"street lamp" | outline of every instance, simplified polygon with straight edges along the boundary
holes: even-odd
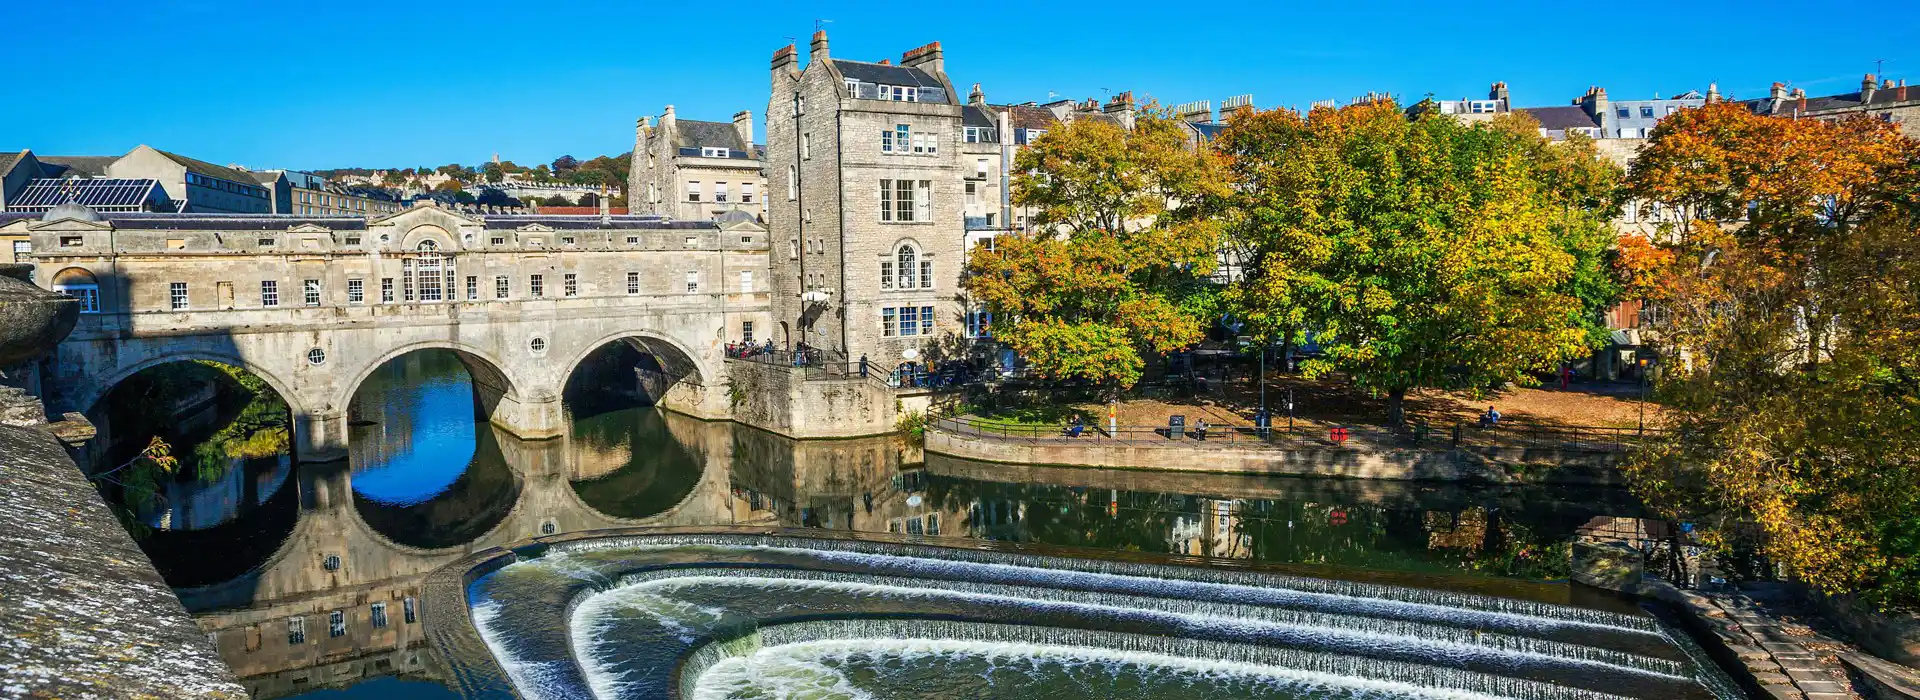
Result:
[[[1639,369],[1640,395],[1638,414],[1639,434],[1644,435],[1645,425],[1645,405],[1647,401],[1648,388],[1649,384],[1648,377],[1649,371],[1657,365],[1657,357],[1644,349],[1636,351],[1636,363]]]

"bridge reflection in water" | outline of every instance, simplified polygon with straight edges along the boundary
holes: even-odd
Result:
[[[1338,481],[1009,466],[921,456],[893,438],[799,442],[731,423],[707,422],[599,396],[568,396],[571,428],[562,439],[523,442],[475,417],[470,379],[450,354],[403,355],[356,394],[351,458],[345,463],[301,465],[258,505],[201,529],[151,533],[144,544],[255,698],[285,697],[320,688],[353,686],[369,697],[422,697],[450,681],[421,629],[425,575],[473,552],[543,535],[637,526],[765,526],[1034,543],[1306,565],[1306,573],[1430,586],[1546,602],[1592,605],[1563,582],[1576,529],[1598,517],[1638,515],[1625,493],[1382,482]],[[623,391],[632,375],[599,383]]]

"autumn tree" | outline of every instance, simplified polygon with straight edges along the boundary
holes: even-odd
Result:
[[[1518,114],[1471,125],[1434,113],[1409,117],[1390,100],[1299,113],[1282,109],[1237,116],[1214,143],[1228,160],[1233,189],[1219,206],[1244,261],[1245,275],[1226,294],[1230,306],[1257,332],[1273,338],[1311,338],[1325,353],[1301,366],[1310,377],[1340,372],[1360,387],[1387,395],[1390,423],[1402,423],[1404,393],[1418,387],[1483,388],[1506,382],[1528,383],[1534,375],[1605,341],[1598,314],[1616,301],[1619,291],[1605,264],[1613,238],[1609,224],[1620,173],[1597,157],[1592,144],[1579,136],[1561,144],[1545,141],[1534,122]]]
[[[999,235],[994,250],[973,250],[962,285],[972,301],[993,313],[992,334],[1021,354],[1040,375],[1056,379],[1080,378],[1113,388],[1130,387],[1141,378],[1147,355],[1182,349],[1198,342],[1217,311],[1209,276],[1214,269],[1219,242],[1219,223],[1204,214],[1203,205],[1225,195],[1219,159],[1206,150],[1192,148],[1177,120],[1150,109],[1136,118],[1131,130],[1111,120],[1084,118],[1069,122],[1022,149],[1014,164],[1013,204],[1032,209],[1031,232]]]
[[[1920,608],[1920,343],[1920,219],[1915,215],[1913,182],[1920,181],[1920,146],[1883,123],[1862,119],[1832,122],[1775,119],[1724,103],[1678,113],[1662,121],[1630,174],[1631,194],[1681,213],[1648,239],[1622,243],[1646,250],[1632,257],[1656,321],[1650,335],[1667,360],[1659,391],[1673,430],[1627,466],[1637,492],[1670,515],[1703,521],[1710,539],[1728,547],[1746,541],[1799,578],[1830,592],[1856,591],[1889,608]]]

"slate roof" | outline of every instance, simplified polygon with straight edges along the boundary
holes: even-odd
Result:
[[[487,230],[512,230],[530,224],[538,224],[556,229],[573,230],[618,229],[690,230],[701,229],[713,229],[717,227],[712,221],[667,221],[661,217],[652,215],[611,216],[606,222],[599,215],[484,215],[479,217]]]
[[[1051,129],[1057,126],[1059,122],[1051,110],[1041,106],[1024,104],[1020,105],[998,106],[992,108],[996,111],[1009,111],[1013,128],[1038,129]]]
[[[4,176],[12,167],[23,152],[0,152],[0,176]]]
[[[1560,131],[1573,128],[1598,128],[1599,124],[1580,106],[1556,106],[1519,109],[1515,111],[1525,112],[1540,122],[1541,128],[1551,131]]]
[[[676,148],[726,148],[738,152],[748,152],[750,144],[743,143],[732,123],[676,119],[675,124],[674,144]]]
[[[157,153],[183,166],[190,172],[204,176],[228,181],[241,184],[257,183],[252,174],[221,166],[165,151],[154,149]]]
[[[838,59],[831,59],[834,65],[844,77],[871,83],[901,86],[929,87],[945,89],[942,83],[922,69],[893,65],[886,65]]]
[[[967,105],[963,110],[963,126],[972,127],[985,127],[992,128],[997,125],[986,109],[975,105]]]
[[[1808,97],[1803,111],[1798,99],[1790,97],[1782,101],[1779,112],[1771,112],[1772,98],[1764,98],[1739,101],[1742,105],[1754,112],[1762,114],[1776,114],[1813,113],[1869,107],[1886,107],[1902,103],[1895,92],[1896,88],[1878,88],[1869,101],[1863,103],[1860,92],[1820,97]],[[1907,102],[1920,102],[1920,87],[1910,87]]]
[[[36,159],[46,166],[59,166],[58,170],[48,169],[47,175],[58,177],[106,177],[108,166],[119,160],[120,156],[40,156],[36,154]]]
[[[102,217],[118,229],[237,231],[282,231],[301,224],[312,224],[340,231],[367,230],[367,220],[359,217],[320,217],[285,215],[247,214],[220,215],[215,214],[132,213],[103,213]]]

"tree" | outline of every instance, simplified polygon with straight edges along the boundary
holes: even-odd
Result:
[[[1234,189],[1218,203],[1247,270],[1225,295],[1231,309],[1267,337],[1297,339],[1310,334],[1325,354],[1301,365],[1309,377],[1342,372],[1360,387],[1387,395],[1390,423],[1402,424],[1405,392],[1418,387],[1481,389],[1507,382],[1528,383],[1533,373],[1582,354],[1605,336],[1597,317],[1619,294],[1605,261],[1613,236],[1607,223],[1620,173],[1597,158],[1591,143],[1579,138],[1553,145],[1538,135],[1537,124],[1518,114],[1473,126],[1433,113],[1409,118],[1390,100],[1316,109],[1306,116],[1284,109],[1237,116],[1214,143],[1228,160]]]
[[[557,207],[574,206],[573,202],[562,195],[558,194],[554,194],[540,201],[541,206],[552,206]]]
[[[490,162],[483,166],[483,174],[487,182],[492,183],[500,183],[504,178],[505,173],[503,167],[500,163]]]
[[[1649,334],[1667,360],[1658,392],[1672,428],[1659,442],[1636,454],[1626,469],[1638,494],[1670,516],[1702,521],[1707,540],[1728,549],[1750,545],[1804,581],[1832,593],[1853,592],[1892,610],[1920,608],[1920,359],[1920,225],[1913,184],[1920,181],[1920,146],[1887,124],[1862,118],[1833,122],[1774,119],[1731,105],[1711,105],[1663,119],[1629,176],[1633,195],[1680,211],[1681,219],[1633,245],[1641,250],[1625,273],[1639,279],[1657,319]]]
[[[1196,344],[1217,314],[1210,274],[1215,266],[1220,227],[1197,204],[1225,196],[1220,161],[1205,149],[1192,149],[1176,119],[1152,111],[1139,117],[1131,130],[1106,120],[1080,119],[1053,130],[1021,151],[1015,163],[1014,204],[1033,209],[1033,232],[998,236],[995,251],[974,250],[962,283],[967,294],[992,314],[994,336],[1023,355],[1037,372],[1054,379],[1080,378],[1114,388],[1128,388],[1141,378],[1146,354],[1168,352]]]
[[[407,180],[407,175],[401,170],[388,170],[383,174],[381,179],[382,183],[388,186],[395,187],[403,185]]]
[[[578,168],[580,163],[577,159],[570,155],[564,155],[552,161],[552,171],[562,173],[569,172]]]
[[[455,193],[463,192],[464,188],[458,180],[447,180],[440,183],[433,188],[435,191]]]

